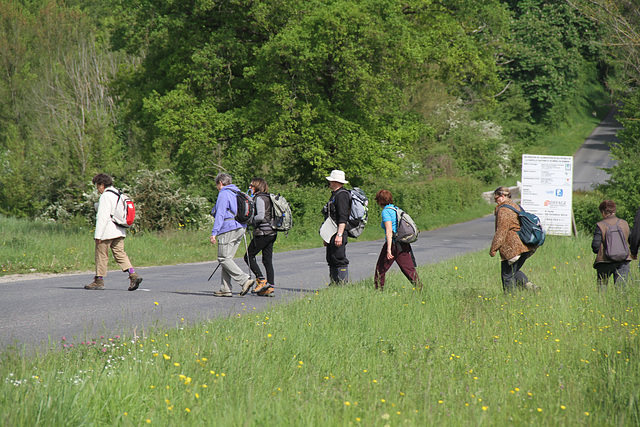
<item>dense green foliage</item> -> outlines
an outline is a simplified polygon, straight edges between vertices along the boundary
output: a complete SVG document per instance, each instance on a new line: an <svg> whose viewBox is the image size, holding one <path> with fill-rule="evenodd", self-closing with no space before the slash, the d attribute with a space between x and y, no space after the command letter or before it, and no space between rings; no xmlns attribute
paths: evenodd
<svg viewBox="0 0 640 427"><path fill-rule="evenodd" d="M602 186L601 190L618 203L622 217L633 219L636 211L640 206L640 169L637 164L640 157L640 94L636 89L624 99L624 103L620 109L620 114L619 118L625 128L618 133L619 142L611 145L611 155L618 163L610 170L611 174L610 182L606 185Z"/></svg>
<svg viewBox="0 0 640 427"><path fill-rule="evenodd" d="M631 221L640 205L640 170L637 164L640 153L640 95L638 88L640 81L640 58L638 47L640 43L640 4L636 1L598 0L567 0L570 4L590 19L599 27L603 37L595 41L607 63L611 64L611 74L607 77L607 82L616 99L621 100L618 118L625 128L617 134L619 141L610 145L612 158L618 162L611 170L611 178L607 184L600 187L599 191L618 203L619 216Z"/></svg>
<svg viewBox="0 0 640 427"><path fill-rule="evenodd" d="M551 130L584 117L608 101L604 92L591 90L601 84L609 63L603 61L597 26L561 1L518 0L446 1L414 0L402 4L388 0L195 0L177 3L160 0L35 0L27 2L0 0L0 59L4 73L0 73L0 212L28 217L84 203L91 178L97 171L113 174L118 185L131 188L142 178L137 171L173 171L185 196L216 199L212 178L221 171L228 171L241 183L259 174L276 186L295 188L318 185L332 168L344 169L352 185L383 187L389 182L425 182L437 178L473 177L479 185L500 182L517 173L522 152L534 152ZM175 222L143 225L152 229L175 226ZM68 213L71 218L87 215L82 210Z"/></svg>

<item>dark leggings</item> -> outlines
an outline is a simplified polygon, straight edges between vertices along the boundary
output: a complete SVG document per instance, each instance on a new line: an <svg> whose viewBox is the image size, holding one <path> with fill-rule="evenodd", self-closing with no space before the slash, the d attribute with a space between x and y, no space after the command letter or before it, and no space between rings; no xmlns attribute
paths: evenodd
<svg viewBox="0 0 640 427"><path fill-rule="evenodd" d="M273 246L277 238L277 234L265 235L255 236L248 246L247 253L244 257L245 262L249 264L251 270L257 278L264 278L261 270L256 261L256 255L260 252L262 252L262 263L266 269L267 282L272 285L275 285L274 280L274 272L272 260L273 256Z"/></svg>

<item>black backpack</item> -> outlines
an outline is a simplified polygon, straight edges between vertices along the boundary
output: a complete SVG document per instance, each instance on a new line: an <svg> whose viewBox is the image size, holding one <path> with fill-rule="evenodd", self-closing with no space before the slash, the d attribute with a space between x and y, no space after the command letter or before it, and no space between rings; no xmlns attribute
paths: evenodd
<svg viewBox="0 0 640 427"><path fill-rule="evenodd" d="M517 213L521 229L517 233L521 240L526 245L542 246L545 240L546 234L543 229L539 218L534 214L526 211L520 206L520 212L510 205L504 204L499 208L505 207Z"/></svg>
<svg viewBox="0 0 640 427"><path fill-rule="evenodd" d="M620 219L618 219L615 225L610 225L605 222L601 222L606 227L606 231L604 241L604 255L612 261L617 262L625 261L628 257L630 253L628 243L625 238L624 233L619 224Z"/></svg>
<svg viewBox="0 0 640 427"><path fill-rule="evenodd" d="M255 213L255 204L252 198L248 195L240 191L231 189L236 195L237 211L235 216L235 220L241 224L245 224L250 223Z"/></svg>

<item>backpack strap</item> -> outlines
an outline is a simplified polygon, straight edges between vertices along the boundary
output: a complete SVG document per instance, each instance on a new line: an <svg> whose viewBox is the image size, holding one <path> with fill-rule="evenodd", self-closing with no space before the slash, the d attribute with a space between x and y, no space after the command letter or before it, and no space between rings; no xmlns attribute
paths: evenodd
<svg viewBox="0 0 640 427"><path fill-rule="evenodd" d="M114 208L110 215L113 217L115 211L123 193L116 189L106 189L105 191L109 192L118 196L118 198L117 200Z"/></svg>
<svg viewBox="0 0 640 427"><path fill-rule="evenodd" d="M227 211L231 212L234 216L234 218L230 218L235 220L235 216L237 213L237 197L242 194L245 194L241 192L241 191L230 188L228 190L235 194L236 199L234 199L234 202L236 202L236 212L233 211L232 206L233 208L233 203L232 203L228 206ZM229 218L226 218L225 221L230 220Z"/></svg>
<svg viewBox="0 0 640 427"><path fill-rule="evenodd" d="M517 213L518 214L523 210L521 206L520 208L522 209L520 211L516 210L513 206L506 204L502 204L504 205L499 206L499 208L503 208L504 207L508 208L513 211Z"/></svg>
<svg viewBox="0 0 640 427"><path fill-rule="evenodd" d="M119 190L113 189L108 189L105 191L107 191L118 196L118 198L119 200L122 194Z"/></svg>
<svg viewBox="0 0 640 427"><path fill-rule="evenodd" d="M401 216L402 209L401 209L397 207L385 206L383 210L388 208L396 212L396 231L399 226L401 220L400 216ZM397 231L393 232L392 241L393 244L397 244L396 238L397 236Z"/></svg>
<svg viewBox="0 0 640 427"><path fill-rule="evenodd" d="M335 205L336 199L338 194L343 190L348 193L349 199L349 206L348 210L350 214L352 206L353 201L352 199L351 192L345 188L344 187L344 186L337 191L328 203L328 209L327 211L329 216L331 216L331 206L334 206L333 209L335 210ZM348 217L347 224L347 229L349 224L349 219Z"/></svg>
<svg viewBox="0 0 640 427"><path fill-rule="evenodd" d="M394 210L396 214L397 223L399 223L400 219L399 216L401 211L402 212L403 212L402 209L399 208L394 206L394 207L389 206L385 206L383 209L383 210L387 208Z"/></svg>

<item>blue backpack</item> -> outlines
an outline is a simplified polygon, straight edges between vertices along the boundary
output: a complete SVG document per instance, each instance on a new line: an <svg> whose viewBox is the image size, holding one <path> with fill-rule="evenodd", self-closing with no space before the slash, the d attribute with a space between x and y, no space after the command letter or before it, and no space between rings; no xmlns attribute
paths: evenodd
<svg viewBox="0 0 640 427"><path fill-rule="evenodd" d="M505 204L499 207L505 207L517 213L521 229L517 233L524 244L529 245L542 246L545 240L546 235L541 225L539 217L532 213L526 211L520 206L521 211L517 211L514 207Z"/></svg>

